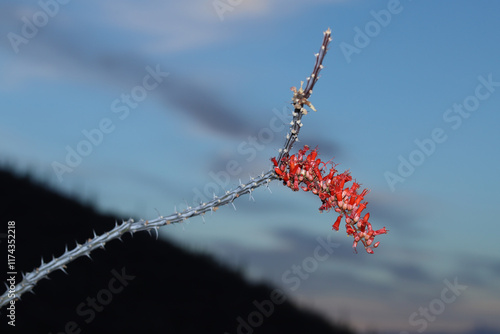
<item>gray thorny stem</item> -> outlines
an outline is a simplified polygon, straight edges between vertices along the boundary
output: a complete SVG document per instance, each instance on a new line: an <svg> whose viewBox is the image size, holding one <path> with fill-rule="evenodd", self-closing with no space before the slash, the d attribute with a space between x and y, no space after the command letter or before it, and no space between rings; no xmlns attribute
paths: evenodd
<svg viewBox="0 0 500 334"><path fill-rule="evenodd" d="M95 235L82 244L78 244L70 251L66 246L65 253L45 264L42 257L41 265L30 272L22 275L24 279L15 286L15 294L9 293L9 286L4 294L0 298L0 308L12 300L17 299L24 293L32 290L39 280L47 278L50 273L56 270L64 271L68 264L77 258L85 255L89 257L91 252L100 247L104 248L104 245L114 239L120 239L123 234L127 232L132 234L139 231L149 231L154 230L158 234L158 229L162 226L182 222L190 218L203 214L208 211L215 211L219 207L231 203L237 198L245 194L250 194L255 189L263 185L267 186L273 180L279 179L273 169L257 177L253 178L246 184L241 184L236 188L206 203L201 203L195 207L189 207L181 212L177 212L165 217L160 216L152 220L143 220L135 221L131 219L124 221L120 224L116 223L114 228L99 236ZM294 95L292 101L294 107L293 118L290 124L290 129L283 148L279 150L278 163L281 164L282 158L288 155L298 137L299 131L302 126L301 117L307 113L304 104L315 110L308 99L312 93L313 88L319 77L319 72L323 68L322 63L327 51L328 45L331 40L331 30L324 31L324 36L320 51L316 55L316 62L311 75L307 80L306 88L302 90L302 83L300 89L292 88Z"/></svg>

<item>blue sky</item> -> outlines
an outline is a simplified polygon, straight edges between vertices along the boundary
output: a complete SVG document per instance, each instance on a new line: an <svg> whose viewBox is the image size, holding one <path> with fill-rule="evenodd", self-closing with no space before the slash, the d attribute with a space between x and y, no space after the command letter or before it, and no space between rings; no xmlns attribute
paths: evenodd
<svg viewBox="0 0 500 334"><path fill-rule="evenodd" d="M202 196L227 190L270 168L270 159L283 143L286 130L282 123L290 116L291 86L297 86L309 75L325 29L331 27L333 40L319 81L310 100L318 111L305 115L299 143L318 147L323 160L334 158L340 170L349 169L354 177L371 191L367 198L373 226L389 228L374 255L352 253L350 238L330 230L336 215L318 212L319 200L310 194L292 192L277 182L253 193L254 202L245 197L214 214L162 229L160 235L192 249L216 256L221 261L244 271L250 279L267 281L282 288L293 300L330 318L345 318L359 329L386 332L478 332L486 327L500 331L498 312L500 308L500 254L497 243L499 166L500 78L499 2L489 1L272 1L196 1L184 2L162 1L71 1L65 4L48 1L0 2L0 155L2 163L31 173L60 190L94 202L101 211L147 219L186 208ZM321 238L339 246L295 285L289 270L295 265L308 265ZM87 151L70 171L56 176L54 161L65 165L69 150ZM456 281L464 287L455 298L441 292ZM228 161L236 160L238 172L226 179ZM94 134L94 144L85 147L85 132ZM148 90L144 88L144 79L156 70L158 80L147 79ZM36 33L26 25L39 19ZM138 98L127 105L122 99L126 95ZM428 307L430 317L418 313ZM94 129L101 127L101 137Z"/></svg>

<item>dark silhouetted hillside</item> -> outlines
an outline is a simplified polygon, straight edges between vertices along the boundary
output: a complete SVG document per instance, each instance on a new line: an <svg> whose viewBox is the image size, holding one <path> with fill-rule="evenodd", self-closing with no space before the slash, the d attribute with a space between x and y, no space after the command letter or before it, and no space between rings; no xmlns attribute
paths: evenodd
<svg viewBox="0 0 500 334"><path fill-rule="evenodd" d="M93 260L83 257L72 262L67 269L69 276L60 271L52 273L49 280L42 280L35 288L35 294L26 293L16 304L16 328L7 325L6 308L2 308L0 333L161 333L274 333L351 333L348 329L333 328L320 317L296 308L286 301L270 309L269 302L260 305L264 308L260 312L254 301L261 303L270 299L273 289L263 285L250 285L237 273L222 267L208 257L187 252L173 245L142 232L132 236L126 235L122 242L115 240L106 245L106 250L99 249L92 254ZM16 221L16 265L18 271L30 271L39 265L42 254L46 262L54 256L61 255L66 244L72 249L76 240L81 243L92 234L93 228L99 234L114 227L115 217L99 215L92 209L55 193L46 190L25 178L20 178L0 170L0 182L3 198L0 207L0 233L5 233L8 220ZM1 277L5 283L7 245L5 234L0 237ZM270 316L261 316L268 311Z"/></svg>

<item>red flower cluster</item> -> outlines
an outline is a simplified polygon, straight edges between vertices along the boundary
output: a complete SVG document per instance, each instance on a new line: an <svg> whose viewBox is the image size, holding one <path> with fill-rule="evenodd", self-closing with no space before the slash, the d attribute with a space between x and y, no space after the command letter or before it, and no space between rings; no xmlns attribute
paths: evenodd
<svg viewBox="0 0 500 334"><path fill-rule="evenodd" d="M275 171L278 177L283 180L283 184L295 191L301 189L305 191L310 191L321 199L322 204L319 209L321 212L333 209L340 214L333 225L333 229L339 231L339 225L343 216L345 215L346 229L347 234L354 236L354 242L353 246L356 251L357 242L362 242L367 252L373 254L373 248L377 248L380 242L372 243L376 235L388 233L385 227L381 229L374 231L371 225L368 221L370 214L366 213L361 220L361 213L365 209L368 202L361 202L369 191L365 189L358 195L358 191L360 185L354 181L351 187L344 187L346 183L353 180L348 171L341 174L335 174L337 171L332 163L327 175L327 166L329 162L326 163L317 158L317 149L312 150L306 155L309 148L307 145L295 155L282 157L281 165L277 163L276 158L271 159L275 166Z"/></svg>

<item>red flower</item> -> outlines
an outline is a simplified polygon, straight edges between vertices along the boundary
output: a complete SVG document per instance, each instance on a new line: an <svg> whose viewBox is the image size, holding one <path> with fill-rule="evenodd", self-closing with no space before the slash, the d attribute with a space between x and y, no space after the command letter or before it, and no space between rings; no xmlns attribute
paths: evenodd
<svg viewBox="0 0 500 334"><path fill-rule="evenodd" d="M339 229L339 225L341 221L342 215L339 215L336 220L332 227L332 229L336 230L337 232Z"/></svg>
<svg viewBox="0 0 500 334"><path fill-rule="evenodd" d="M275 171L278 178L282 180L284 185L295 191L301 189L305 191L310 191L319 197L322 203L319 209L321 212L328 211L333 208L339 215L331 229L338 231L342 217L345 216L345 225L347 234L354 237L353 247L356 249L357 244L360 242L364 245L367 252L373 254L373 248L377 248L381 242L373 242L376 235L388 233L385 227L374 232L369 222L370 214L366 213L360 221L361 212L366 208L368 202L361 202L369 191L365 189L358 195L359 184L355 182L349 187L344 185L353 179L348 171L335 175L337 171L332 163L328 162L326 163L317 158L317 149L312 150L306 157L306 153L310 150L307 145L295 155L283 157L279 168L275 157L271 159L275 167ZM328 163L332 165L327 174L327 167Z"/></svg>

